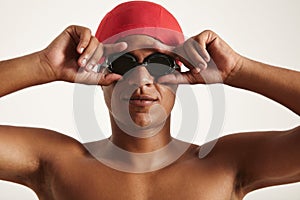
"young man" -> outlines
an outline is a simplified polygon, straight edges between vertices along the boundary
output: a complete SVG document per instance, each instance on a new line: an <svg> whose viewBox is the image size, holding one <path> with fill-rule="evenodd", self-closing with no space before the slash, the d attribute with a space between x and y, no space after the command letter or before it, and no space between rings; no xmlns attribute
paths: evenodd
<svg viewBox="0 0 300 200"><path fill-rule="evenodd" d="M207 156L199 158L199 151L207 145L199 146L182 142L171 137L170 130L170 115L175 99L177 84L223 83L231 86L256 92L280 103L299 115L300 109L298 102L300 95L300 73L264 64L245 58L234 51L217 35L211 31L205 31L183 42L180 26L170 13L157 4L136 1L122 4L111 11L102 21L96 35L98 40L91 34L89 29L77 26L70 26L45 49L30 55L0 62L0 97L27 87L59 80L88 84L97 84L102 86L106 103L110 112L112 135L108 140L95 142L84 145L73 139L53 131L44 129L6 126L0 126L0 179L20 183L33 189L40 199L82 199L86 200L105 199L241 199L249 192L263 187L300 181L300 163L299 154L300 128L296 127L290 130L236 134L220 138ZM185 72L179 72L180 62L191 70ZM143 13L141 9L146 7L148 12Z"/></svg>

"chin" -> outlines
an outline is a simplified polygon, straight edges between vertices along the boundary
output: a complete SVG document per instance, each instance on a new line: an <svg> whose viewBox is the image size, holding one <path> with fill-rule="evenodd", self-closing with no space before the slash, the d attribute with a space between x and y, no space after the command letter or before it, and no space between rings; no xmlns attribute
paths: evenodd
<svg viewBox="0 0 300 200"><path fill-rule="evenodd" d="M132 122L136 125L140 127L144 127L151 126L152 122L151 115L150 117L149 113L139 113L137 114L130 114Z"/></svg>
<svg viewBox="0 0 300 200"><path fill-rule="evenodd" d="M126 119L120 120L122 119L114 120L116 121L119 128L123 131L129 135L140 138L146 138L151 137L155 135L164 127L165 121L166 120L156 120L158 119L153 120L148 114L148 117L141 117L136 116L133 118Z"/></svg>

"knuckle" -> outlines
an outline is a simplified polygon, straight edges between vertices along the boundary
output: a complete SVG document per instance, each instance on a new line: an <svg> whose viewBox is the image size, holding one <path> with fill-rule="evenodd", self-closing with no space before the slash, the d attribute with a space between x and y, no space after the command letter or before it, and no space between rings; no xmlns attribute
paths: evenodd
<svg viewBox="0 0 300 200"><path fill-rule="evenodd" d="M91 35L92 33L90 29L88 28L86 28L84 27L86 34L87 34Z"/></svg>
<svg viewBox="0 0 300 200"><path fill-rule="evenodd" d="M74 25L73 27L77 29L78 30L79 30L85 34L91 34L91 30L88 28L87 27Z"/></svg>
<svg viewBox="0 0 300 200"><path fill-rule="evenodd" d="M186 41L183 45L183 49L186 51L187 51L191 48L192 42L194 40L190 39Z"/></svg>
<svg viewBox="0 0 300 200"><path fill-rule="evenodd" d="M77 26L75 25L70 25L65 29L68 30L72 30Z"/></svg>
<svg viewBox="0 0 300 200"><path fill-rule="evenodd" d="M208 34L215 34L212 30L208 29L205 30L201 33Z"/></svg>
<svg viewBox="0 0 300 200"><path fill-rule="evenodd" d="M98 48L103 49L104 49L105 45L104 47L103 43L99 42L98 44Z"/></svg>
<svg viewBox="0 0 300 200"><path fill-rule="evenodd" d="M208 40L213 40L214 38L219 37L214 31L210 30L205 30L204 32L203 30L201 37L203 35L205 37L210 39Z"/></svg>
<svg viewBox="0 0 300 200"><path fill-rule="evenodd" d="M95 43L99 43L96 37L92 36L91 38L91 42Z"/></svg>

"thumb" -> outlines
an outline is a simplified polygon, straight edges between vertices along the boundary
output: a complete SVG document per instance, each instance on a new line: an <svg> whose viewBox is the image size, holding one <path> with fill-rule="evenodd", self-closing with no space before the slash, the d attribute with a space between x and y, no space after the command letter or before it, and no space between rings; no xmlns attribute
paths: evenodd
<svg viewBox="0 0 300 200"><path fill-rule="evenodd" d="M157 82L161 84L188 84L191 82L188 80L187 73L183 72L176 72L162 76L157 79Z"/></svg>
<svg viewBox="0 0 300 200"><path fill-rule="evenodd" d="M101 76L101 78L98 78L98 85L105 86L107 86L111 84L116 81L117 81L122 78L122 76L117 74L111 73L107 74L101 74L99 75L98 73L98 76Z"/></svg>

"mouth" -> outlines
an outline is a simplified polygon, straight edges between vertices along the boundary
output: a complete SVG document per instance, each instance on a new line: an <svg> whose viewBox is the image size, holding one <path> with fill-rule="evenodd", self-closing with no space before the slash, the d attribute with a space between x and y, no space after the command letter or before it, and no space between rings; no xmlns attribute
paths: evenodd
<svg viewBox="0 0 300 200"><path fill-rule="evenodd" d="M158 98L150 96L151 95L135 95L131 97L126 99L126 100L130 102L129 103L130 105L143 107L146 106L150 106L154 104L158 101Z"/></svg>

